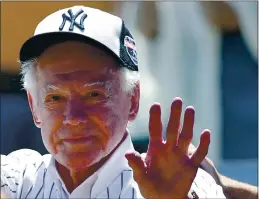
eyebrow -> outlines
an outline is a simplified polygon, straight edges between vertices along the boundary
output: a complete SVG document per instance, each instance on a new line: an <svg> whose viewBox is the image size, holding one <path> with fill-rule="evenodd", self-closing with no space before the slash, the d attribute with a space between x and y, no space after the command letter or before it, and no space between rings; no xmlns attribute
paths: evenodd
<svg viewBox="0 0 259 199"><path fill-rule="evenodd" d="M65 90L57 86L49 84L50 85L48 85L43 88L43 92L54 91L60 91ZM98 82L88 83L84 84L83 87L84 88L86 88L96 86L106 86L106 82L96 81Z"/></svg>
<svg viewBox="0 0 259 199"><path fill-rule="evenodd" d="M58 91L62 90L62 89L54 85L48 85L42 89L44 90L42 91L47 92L51 90Z"/></svg>
<svg viewBox="0 0 259 199"><path fill-rule="evenodd" d="M99 82L87 83L83 85L84 88L88 87L99 86L105 86L106 84L106 82L105 82L97 81Z"/></svg>
<svg viewBox="0 0 259 199"><path fill-rule="evenodd" d="M97 86L99 86L104 87L107 91L107 95L110 96L111 96L112 92L111 91L111 82L109 81L96 81L98 82L88 83L84 84L84 86L82 87L87 88Z"/></svg>

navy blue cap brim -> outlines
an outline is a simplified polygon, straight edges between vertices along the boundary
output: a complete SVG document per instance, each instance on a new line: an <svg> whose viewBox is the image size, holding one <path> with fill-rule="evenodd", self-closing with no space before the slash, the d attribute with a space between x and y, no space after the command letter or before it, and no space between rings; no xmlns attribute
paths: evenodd
<svg viewBox="0 0 259 199"><path fill-rule="evenodd" d="M79 41L98 48L104 51L109 55L114 57L115 59L119 61L119 64L124 66L128 68L120 58L110 49L101 43L89 37L80 34L67 32L51 32L49 33L45 33L34 36L27 40L23 45L20 50L20 61L23 62L28 61L32 59L37 58L48 48L54 45L66 42L67 41Z"/></svg>

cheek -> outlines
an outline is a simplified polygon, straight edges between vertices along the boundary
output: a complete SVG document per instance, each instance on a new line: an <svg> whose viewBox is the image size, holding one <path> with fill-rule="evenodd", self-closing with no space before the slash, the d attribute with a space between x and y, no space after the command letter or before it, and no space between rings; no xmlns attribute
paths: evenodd
<svg viewBox="0 0 259 199"><path fill-rule="evenodd" d="M87 112L90 123L94 124L99 130L105 133L107 137L108 140L111 135L112 135L116 126L116 124L118 124L120 117L118 113L116 113L116 107L114 108L112 108L106 105L104 105L100 107L90 107L92 108L87 110L89 111Z"/></svg>
<svg viewBox="0 0 259 199"><path fill-rule="evenodd" d="M44 107L42 108L41 109L40 114L42 126L41 127L42 129L52 131L51 128L52 130L54 125L55 126L62 121L63 117L64 119L62 112L59 110L54 109L50 110Z"/></svg>
<svg viewBox="0 0 259 199"><path fill-rule="evenodd" d="M120 140L120 139L124 134L124 132L126 128L128 120L128 109L123 106L128 103L126 103L120 102L116 100L110 100L100 107L93 107L90 109L88 109L89 121L100 130L105 141L104 142L109 145L112 144L117 144L113 142L121 141Z"/></svg>
<svg viewBox="0 0 259 199"><path fill-rule="evenodd" d="M55 134L61 127L62 126L64 117L60 113L53 111L47 111L46 109L42 109L40 113L41 119L41 135L42 133L43 142L48 151L55 154L56 153L57 153L56 149L56 145L54 139L53 139Z"/></svg>
<svg viewBox="0 0 259 199"><path fill-rule="evenodd" d="M130 103L129 103L127 98L123 98L122 96L116 95L118 96L114 96L114 98L105 104L107 111L104 115L106 123L106 125L110 128L112 133L117 133L117 131L124 131L126 126L128 122L129 111L130 107Z"/></svg>

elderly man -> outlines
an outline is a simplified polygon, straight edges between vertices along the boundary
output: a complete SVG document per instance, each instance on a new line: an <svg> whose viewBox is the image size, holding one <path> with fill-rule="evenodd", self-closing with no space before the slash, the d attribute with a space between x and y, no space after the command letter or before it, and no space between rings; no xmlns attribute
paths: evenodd
<svg viewBox="0 0 259 199"><path fill-rule="evenodd" d="M192 139L194 119L194 108L186 107L182 129L180 126L180 120L183 101L179 98L175 98L172 103L170 116L167 127L167 139L163 141L162 134L161 109L159 104L154 104L150 109L150 119L149 123L150 141L148 150L144 158L134 150L127 125L136 118L139 107L139 83L138 64L135 41L121 19L99 10L81 6L74 7L60 10L48 16L37 26L34 36L25 42L20 51L20 57L24 79L24 86L27 91L28 99L35 125L40 128L44 145L50 154L42 156L35 151L25 149L14 152L7 156L1 156L1 193L8 198L150 198L225 198L222 189L209 174L198 168L200 164L207 154L210 141L210 132L206 129L201 136L200 143L193 155L188 156L188 148Z"/></svg>

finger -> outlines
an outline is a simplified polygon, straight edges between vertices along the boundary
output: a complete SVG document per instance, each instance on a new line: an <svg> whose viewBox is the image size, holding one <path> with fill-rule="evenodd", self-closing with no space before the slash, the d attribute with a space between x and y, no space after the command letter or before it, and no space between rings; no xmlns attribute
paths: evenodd
<svg viewBox="0 0 259 199"><path fill-rule="evenodd" d="M186 154L188 153L188 149L193 137L193 131L194 121L195 111L193 107L189 106L190 107L187 107L185 111L183 125L182 130L179 136L178 145L179 148Z"/></svg>
<svg viewBox="0 0 259 199"><path fill-rule="evenodd" d="M161 143L162 141L162 129L161 112L161 108L159 104L155 104L151 106L150 110L149 127L149 144Z"/></svg>
<svg viewBox="0 0 259 199"><path fill-rule="evenodd" d="M196 150L196 148L191 142L188 149L188 156L192 156Z"/></svg>
<svg viewBox="0 0 259 199"><path fill-rule="evenodd" d="M207 167L207 165L211 164L213 165L212 161L208 158L206 156L202 161L199 166L200 168L206 171ZM197 149L191 142L188 149L188 156L190 157L194 154Z"/></svg>
<svg viewBox="0 0 259 199"><path fill-rule="evenodd" d="M175 146L177 145L178 136L179 132L180 121L182 106L182 99L177 97L178 98L174 98L174 99L171 106L171 111L170 115L166 132L167 141L167 145L169 148L170 149Z"/></svg>
<svg viewBox="0 0 259 199"><path fill-rule="evenodd" d="M135 152L129 152L125 154L125 156L128 161L129 166L133 169L133 176L136 182L141 183L142 180L145 180L146 169L144 161L143 161L141 156L138 152L134 151Z"/></svg>
<svg viewBox="0 0 259 199"><path fill-rule="evenodd" d="M208 152L210 141L210 131L208 130L204 130L200 138L200 142L198 147L197 148L197 149L193 155L192 154L191 160L194 165L195 166L199 166L202 161L203 161L206 156Z"/></svg>
<svg viewBox="0 0 259 199"><path fill-rule="evenodd" d="M161 108L159 104L153 104L150 109L149 128L149 142L148 149L146 157L146 163L150 166L152 161L153 167L155 164L155 158L156 154L160 152L160 147L162 143L162 129L161 112Z"/></svg>

